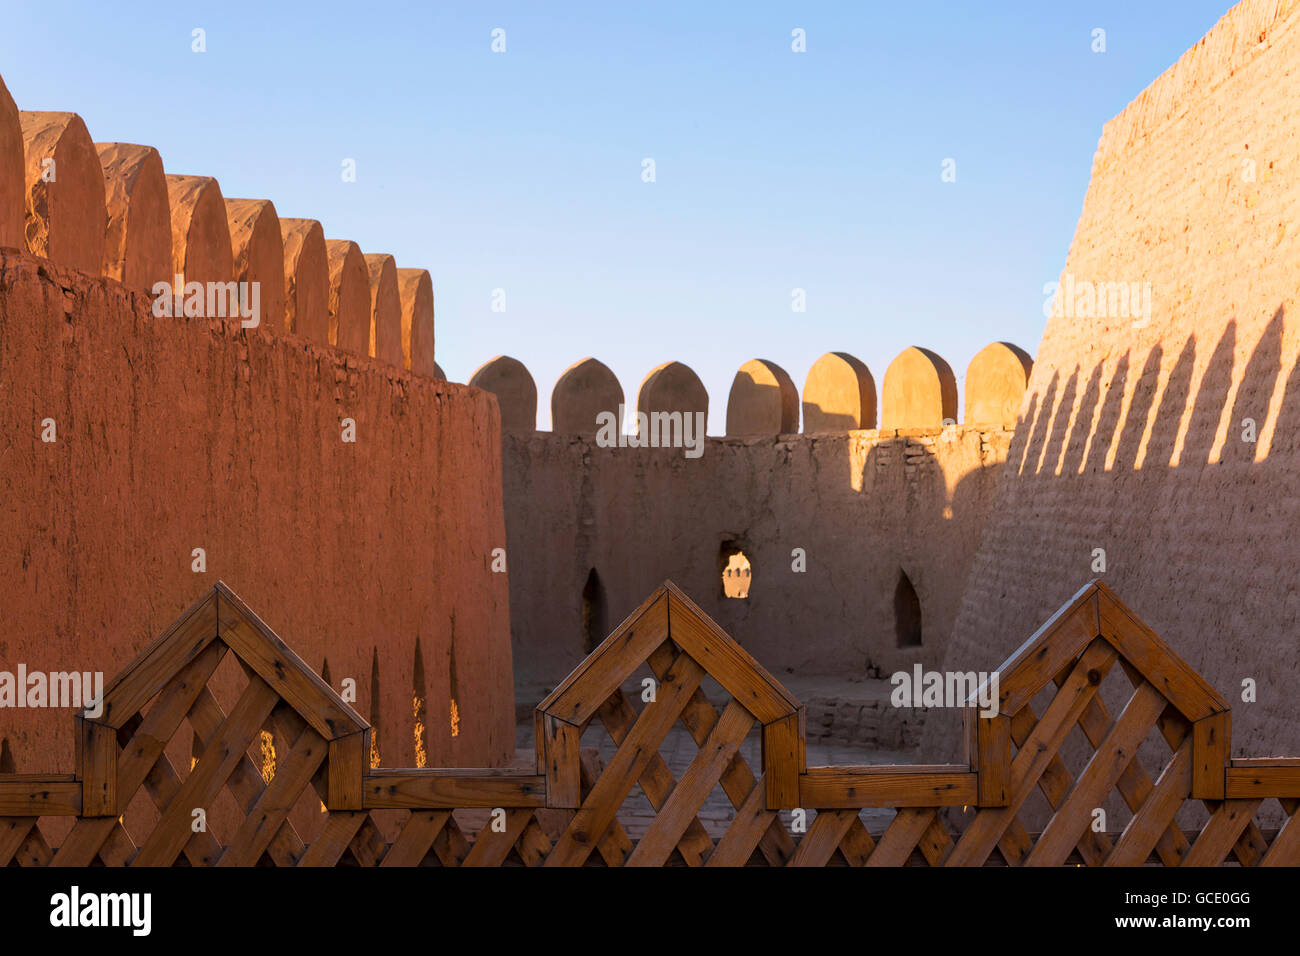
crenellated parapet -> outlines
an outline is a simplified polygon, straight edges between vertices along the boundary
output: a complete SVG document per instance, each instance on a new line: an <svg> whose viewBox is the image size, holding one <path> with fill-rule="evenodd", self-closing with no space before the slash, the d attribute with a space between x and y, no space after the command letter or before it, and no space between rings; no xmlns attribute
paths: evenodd
<svg viewBox="0 0 1300 956"><path fill-rule="evenodd" d="M911 347L899 354L887 368L879 397L874 376L865 363L847 352L831 352L819 357L807 374L801 396L791 376L778 364L761 358L748 361L737 371L728 396L726 427L727 437L834 434L860 430L935 430L957 423L957 383L949 363L930 349ZM1003 429L1015 427L1033 361L1028 353L1009 342L994 342L976 354L966 369L963 425ZM558 379L551 394L552 431L559 434L591 436L598 431L598 415L618 412L626 398L615 373L597 359L589 357L572 364ZM500 355L476 371L469 384L495 393L507 432L534 431L538 389L527 368L516 359ZM635 412L708 412L709 395L698 375L684 363L673 361L657 366L647 374L639 387ZM623 427L632 427L634 410L624 409Z"/></svg>
<svg viewBox="0 0 1300 956"><path fill-rule="evenodd" d="M752 359L737 370L727 398L725 433L703 440L698 428L710 398L698 375L681 361L655 366L641 382L634 408L613 371L593 357L565 369L551 393L551 432L536 430L536 384L528 369L512 358L498 357L475 373L470 383L495 393L505 431L501 445L508 553L529 556L510 565L510 586L516 675L550 686L577 663L609 619L619 618L647 581L669 572L691 583L717 616L744 630L746 646L769 657L782 672L886 674L938 665L962 597L951 581L964 581L993 509L997 484L1006 468L1024 393L1024 356L1013 346L997 343L979 353L967 371L967 423L957 423L957 383L947 362L929 350L908 349L878 377L848 352L830 352L812 364L800 393L790 372L768 359ZM852 626L826 628L827 607ZM610 441L609 426L622 405L617 441ZM629 533L638 547L629 560Z"/></svg>
<svg viewBox="0 0 1300 956"><path fill-rule="evenodd" d="M366 254L352 241L327 238L319 222L307 219L280 219L271 200L225 198L215 177L167 174L160 153L151 146L95 141L76 113L19 111L0 79L0 247L17 248L75 270L160 294L154 287L165 282L177 301L188 297L192 282L205 286L204 306L228 299L213 297L209 283L257 283L257 323L274 334L298 334L316 343L350 350L429 377L440 377L434 358L434 295L428 271L402 268L390 254ZM208 316L195 304L180 314ZM224 309L209 317L233 317Z"/></svg>

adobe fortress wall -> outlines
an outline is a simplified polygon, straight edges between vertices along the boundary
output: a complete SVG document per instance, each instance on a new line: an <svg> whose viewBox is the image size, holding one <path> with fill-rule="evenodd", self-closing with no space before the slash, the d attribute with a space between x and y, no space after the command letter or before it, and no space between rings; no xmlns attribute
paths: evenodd
<svg viewBox="0 0 1300 956"><path fill-rule="evenodd" d="M634 401L627 401L613 372L593 358L578 362L562 375L551 394L552 432L536 432L537 387L524 364L503 355L477 370L470 382L494 392L502 408L504 489L516 676L524 683L556 682L659 583L670 577L773 672L865 678L938 663L956 614L963 582L988 517L996 475L1005 457L1031 360L1016 347L996 342L973 359L966 378L966 423L957 424L957 383L947 362L930 350L907 349L889 366L879 393L868 367L847 353L829 353L813 366L801 391L776 363L754 359L739 370L727 399L727 436L706 438L700 448L611 446L612 426L600 437L598 423L611 422L622 404L632 432L636 412L707 413L709 396L694 372L677 361L658 366L647 375ZM726 575L735 551L747 558L749 574L739 581ZM725 596L729 586L748 591L744 598Z"/></svg>
<svg viewBox="0 0 1300 956"><path fill-rule="evenodd" d="M0 671L103 671L107 681L214 581L223 579L314 668L327 663L332 686L355 681L357 710L377 724L379 754L386 766L477 766L503 763L514 755L507 577L490 571L491 550L504 545L498 409L492 395L441 380L434 359L432 282L424 270L398 268L390 255L365 255L347 240L327 240L318 221L280 218L269 200L225 199L212 177L167 175L156 149L128 144L94 144L80 118L70 113L20 113L0 83L0 476ZM0 764L14 758L22 771L59 770L73 765L68 709L0 709ZM154 283L172 283L178 273L182 282L258 282L260 323L246 328L239 317L158 316ZM343 441L348 419L355 425L355 442Z"/></svg>
<svg viewBox="0 0 1300 956"><path fill-rule="evenodd" d="M1299 752L1300 734L1295 679L1300 670L1300 351L1300 26L1300 3L1248 0L1237 5L1194 47L1104 128L1095 157L1092 178L1062 278L1079 290L1101 283L1150 283L1153 314L1148 324L1090 310L1082 291L1047 323L993 506L993 514L970 575L946 661L954 670L994 666L1094 573L1095 552L1105 551L1104 581L1233 704L1233 742L1239 749ZM1256 684L1256 702L1241 699L1246 680ZM950 722L942 738L952 745L956 728Z"/></svg>

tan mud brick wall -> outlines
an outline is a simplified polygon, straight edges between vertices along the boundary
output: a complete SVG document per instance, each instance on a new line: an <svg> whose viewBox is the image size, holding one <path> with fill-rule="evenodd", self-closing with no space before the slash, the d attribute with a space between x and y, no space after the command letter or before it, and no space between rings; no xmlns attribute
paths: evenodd
<svg viewBox="0 0 1300 956"><path fill-rule="evenodd" d="M1104 581L1231 703L1236 752L1300 752L1300 492L1300 180L1300 6L1290 0L1250 0L1240 5L1103 130L1088 192L1061 281L1073 283L1075 309L1048 319L982 548L974 563L946 662L954 670L993 668L1091 576L1094 549L1105 549ZM1119 301L1089 313L1085 283L1151 283L1151 316L1124 314ZM1242 701L1244 679L1257 682L1258 702ZM955 751L955 720L936 739Z"/></svg>
<svg viewBox="0 0 1300 956"><path fill-rule="evenodd" d="M703 455L690 460L678 448L601 448L588 436L507 433L502 439L515 669L520 680L558 680L583 658L583 592L593 568L603 589L606 631L611 629L663 580L670 577L773 673L885 675L918 662L935 667L955 617L961 590L992 502L994 481L1012 435L1009 430L953 427L904 433L861 431L836 435L706 439ZM893 597L901 572L907 574L924 607L924 642L920 648L897 648ZM751 562L752 578L746 600L724 598L722 572L726 547L738 547ZM805 551L807 572L792 571L794 548Z"/></svg>
<svg viewBox="0 0 1300 956"><path fill-rule="evenodd" d="M690 447L658 447L674 430L639 413L669 413L678 417L677 437L686 442L688 416L706 414L710 396L691 368L677 361L652 368L637 391L636 411L623 407L622 438L611 445L624 392L612 372L595 358L582 359L564 372L550 393L554 432L535 432L537 385L524 364L505 356L489 362L470 381L495 395L508 426L503 437L503 470L516 678L524 684L556 682L666 578L678 584L767 667L779 672L875 679L918 663L931 668L941 659L1011 438L1008 423L943 424L945 414L955 414L956 383L948 363L930 350L908 348L892 362L884 377L896 388L886 412L918 423L916 428L876 430L875 380L863 362L846 353L829 353L812 366L801 397L789 373L772 361L752 360L739 369L727 399L727 438L690 439ZM1018 360L1010 371L994 367L975 375L967 397L979 408L1024 387L1025 368ZM906 645L918 635L899 611L913 596L920 609L920 646ZM863 422L874 427L849 431L845 424Z"/></svg>

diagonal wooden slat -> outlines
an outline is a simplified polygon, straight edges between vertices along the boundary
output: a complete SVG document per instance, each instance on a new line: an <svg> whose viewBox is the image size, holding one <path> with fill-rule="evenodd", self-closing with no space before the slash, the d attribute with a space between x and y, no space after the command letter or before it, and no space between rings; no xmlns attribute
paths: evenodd
<svg viewBox="0 0 1300 956"><path fill-rule="evenodd" d="M1033 839L1017 817L1010 822L997 844L997 848L1008 866L1019 866L1033 847Z"/></svg>
<svg viewBox="0 0 1300 956"><path fill-rule="evenodd" d="M713 678L765 725L782 719L798 712L800 704L778 681L709 617L701 608L670 581L665 583L669 599L669 633L675 644L701 664Z"/></svg>
<svg viewBox="0 0 1300 956"><path fill-rule="evenodd" d="M369 815L367 811L331 811L321 832L309 845L298 863L299 867L334 867L358 832Z"/></svg>
<svg viewBox="0 0 1300 956"><path fill-rule="evenodd" d="M195 765L190 774L140 849L135 861L136 866L165 866L171 864L189 839L192 809L210 807L279 699L277 693L254 675L250 680L230 714Z"/></svg>
<svg viewBox="0 0 1300 956"><path fill-rule="evenodd" d="M1129 763L1119 778L1117 788L1129 809L1136 813L1153 789L1150 778L1140 761L1135 760ZM1112 722L1104 702L1098 697L1089 703L1078 723L1093 748L1097 748ZM1177 865L1191 845L1178 826L1171 822L1159 839L1156 848L1165 864ZM1159 723L1172 752L1176 752L1187 732L1187 724L1171 705L1162 713ZM1140 671L1121 658L1119 663L1135 689L1146 682ZM1104 859L1112 851L1108 841L1102 834L1097 834L1096 844ZM1060 674L1057 681L1058 685L1064 681L1066 675ZM1092 865L1094 861L1085 856L1085 860Z"/></svg>
<svg viewBox="0 0 1300 956"><path fill-rule="evenodd" d="M754 723L754 718L742 705L732 700L665 803L627 861L630 866L663 866L691 823L696 820L696 813L720 778ZM710 854L713 848L710 840Z"/></svg>
<svg viewBox="0 0 1300 956"><path fill-rule="evenodd" d="M1182 866L1216 866L1222 863L1261 804L1261 799L1246 800L1226 800L1218 803L1213 808L1211 817L1183 861ZM1212 802L1207 801L1207 806L1211 806Z"/></svg>
<svg viewBox="0 0 1300 956"><path fill-rule="evenodd" d="M855 867L864 865L875 848L875 843L860 818L856 813L839 845L839 850L850 865Z"/></svg>
<svg viewBox="0 0 1300 956"><path fill-rule="evenodd" d="M1096 581L1082 588L1010 656L997 670L999 676L999 710L1003 715L1012 716L1033 699L1052 677L1063 668L1070 668L1073 662L1100 634L1098 615Z"/></svg>
<svg viewBox="0 0 1300 956"><path fill-rule="evenodd" d="M277 764L274 776L250 809L243 823L232 838L217 865L222 867L254 865L269 847L273 839L287 819L288 814L310 782L328 752L328 743L311 729L302 734L282 761Z"/></svg>
<svg viewBox="0 0 1300 956"><path fill-rule="evenodd" d="M675 778L657 751L649 755L645 768L637 781L646 799L657 812L661 812L676 783ZM599 713L603 725L617 746L621 746L635 722L637 715L621 690L615 690L602 706ZM701 865L713 849L713 843L702 824L693 815L677 846L688 866Z"/></svg>
<svg viewBox="0 0 1300 956"><path fill-rule="evenodd" d="M782 827L778 813L766 809L766 792L761 779L754 782L749 794L738 809L730 825L705 864L710 867L729 866L743 866L751 857L773 826ZM764 855L770 865L785 865L793 855L793 841L790 840L791 852L775 861L769 856Z"/></svg>
<svg viewBox="0 0 1300 956"><path fill-rule="evenodd" d="M615 817L597 842L597 851L607 866L618 867L623 865L633 849L633 843L620 821ZM582 799L585 799L599 778L603 769L603 763L596 749L584 749L580 755L580 783ZM551 846L548 840L548 853Z"/></svg>
<svg viewBox="0 0 1300 956"><path fill-rule="evenodd" d="M465 838L454 816L446 823L435 839L433 846L434 854L443 866L456 867L462 865L470 850L468 842Z"/></svg>
<svg viewBox="0 0 1300 956"><path fill-rule="evenodd" d="M1039 787L1053 811L1058 810L1068 795L1074 783L1074 779L1060 754L1055 754L1039 779ZM1109 842L1104 834L1096 833L1088 829L1078 843L1079 855L1090 865L1098 865L1109 851ZM1027 704L1011 719L1011 736L1018 747L1023 747L1037 722L1031 705ZM1023 842L1018 837L1007 845L1013 855ZM1005 851L1003 855L1009 865L1019 865L1020 857L1014 863ZM1024 839L1023 854L1028 852L1028 836L1026 832Z"/></svg>
<svg viewBox="0 0 1300 956"><path fill-rule="evenodd" d="M417 810L411 812L409 817L381 862L381 867L417 866L424 860L441 830L451 816L451 810Z"/></svg>
<svg viewBox="0 0 1300 956"><path fill-rule="evenodd" d="M137 656L128 666L111 680L104 689L100 723L118 729L134 715L212 642L217 634L217 597L215 589L207 592Z"/></svg>
<svg viewBox="0 0 1300 956"><path fill-rule="evenodd" d="M683 652L676 660L658 689L656 701L647 705L547 859L546 866L580 865L613 819L618 807L641 774L704 676L704 669L692 658Z"/></svg>
<svg viewBox="0 0 1300 956"><path fill-rule="evenodd" d="M937 812L918 841L918 847L930 866L942 866L950 854L954 846L951 836L944 826Z"/></svg>
<svg viewBox="0 0 1300 956"><path fill-rule="evenodd" d="M203 688L189 714L189 722L195 733L195 756L201 755L207 741L212 739L226 719L226 715L210 691ZM246 815L265 790L260 770L245 752L227 780L226 785ZM281 824L266 851L278 867L295 867L306 849L292 824L286 819ZM290 708L282 702L272 711L272 719L288 741L296 742L302 733L311 731L308 725Z"/></svg>
<svg viewBox="0 0 1300 956"><path fill-rule="evenodd" d="M937 808L900 808L880 839L866 864L870 867L901 866L906 863L922 837L936 817Z"/></svg>
<svg viewBox="0 0 1300 956"><path fill-rule="evenodd" d="M27 833L25 838L14 855L14 859L21 867L47 867L52 861L53 853L38 825L33 825Z"/></svg>
<svg viewBox="0 0 1300 956"><path fill-rule="evenodd" d="M585 725L601 705L623 682L668 636L668 594L661 586L604 641L558 686L539 704L537 710L579 727Z"/></svg>
<svg viewBox="0 0 1300 956"><path fill-rule="evenodd" d="M182 783L169 758L164 752L155 763L146 777L144 785L159 812L163 812L180 790ZM191 866L213 866L221 855L221 847L215 836L206 829L192 833L182 849Z"/></svg>
<svg viewBox="0 0 1300 956"><path fill-rule="evenodd" d="M1028 866L1055 866L1063 864L1076 844L1088 829L1093 809L1099 807L1137 753L1138 748L1166 706L1166 699L1150 683L1143 683L1133 694L1109 733L1092 756L1070 794L1051 819L1025 861Z"/></svg>
<svg viewBox="0 0 1300 956"><path fill-rule="evenodd" d="M1143 864L1165 834L1173 827L1176 814L1190 794L1191 780L1191 739L1185 739L1166 765L1152 790L1130 820L1104 864L1108 866L1135 866Z"/></svg>
<svg viewBox="0 0 1300 956"><path fill-rule="evenodd" d="M361 867L378 867L384 854L385 842L382 834L367 811L362 824L347 847L353 858Z"/></svg>
<svg viewBox="0 0 1300 956"><path fill-rule="evenodd" d="M226 652L226 647L218 641L209 643L166 684L119 754L117 772L117 793L123 807L127 806L187 714ZM117 817L79 819L54 856L54 865L81 867L90 865L117 823ZM129 726L124 718L122 726Z"/></svg>
<svg viewBox="0 0 1300 956"><path fill-rule="evenodd" d="M525 866L532 867L542 865L552 846L550 839L546 836L533 813L530 817L516 845L515 849Z"/></svg>
<svg viewBox="0 0 1300 956"><path fill-rule="evenodd" d="M121 867L129 865L133 859L138 849L119 821L114 821L118 823L113 829L108 838L101 847L98 856L105 866L112 867Z"/></svg>
<svg viewBox="0 0 1300 956"><path fill-rule="evenodd" d="M0 819L0 867L8 866L16 853L27 839L29 834L38 821L37 817L8 817ZM112 822L116 823L115 818Z"/></svg>
<svg viewBox="0 0 1300 956"><path fill-rule="evenodd" d="M368 811L350 811L361 813L360 822L349 844L345 848L361 866L378 866L383 854L384 841ZM294 739L313 728L293 707L277 706L272 714L277 728L289 739ZM311 780L311 786L321 801L322 807L328 806L329 796L328 770L333 760L332 755L319 768ZM283 839L285 828L290 825L286 820L272 845ZM249 671L250 680L256 679L256 673ZM454 820L447 825L454 828ZM257 787L261 782L255 781Z"/></svg>
<svg viewBox="0 0 1300 956"><path fill-rule="evenodd" d="M720 715L702 691L698 689L692 694L682 714L681 721L697 746L701 746L711 733ZM756 781L755 775L743 757L739 753L732 758L721 777L722 787L733 807L738 813L748 801ZM769 823L759 842L759 850L770 865L784 866L794 854L794 841L774 812L769 818ZM676 654L669 644L664 643L650 655L648 662L655 676L662 681ZM737 866L750 858L748 852L742 861Z"/></svg>
<svg viewBox="0 0 1300 956"><path fill-rule="evenodd" d="M1007 806L981 809L971 822L946 863L951 866L979 865L984 862L1034 787L1088 702L1093 698L1117 656L1115 650L1103 640L1095 640L1085 651L1014 760L1011 769Z"/></svg>
<svg viewBox="0 0 1300 956"><path fill-rule="evenodd" d="M220 639L233 649L246 670L256 674L287 702L324 738L333 741L368 729L368 723L362 718L221 581L217 583L218 632Z"/></svg>
<svg viewBox="0 0 1300 956"><path fill-rule="evenodd" d="M1252 819L1247 824L1233 848L1233 853L1242 865L1251 867L1259 865L1270 846L1256 822Z"/></svg>
<svg viewBox="0 0 1300 956"><path fill-rule="evenodd" d="M504 810L505 820L505 830L500 832L492 830L491 820L481 829L469 853L461 865L467 867L498 867L507 857L534 814L532 808L511 808Z"/></svg>
<svg viewBox="0 0 1300 956"><path fill-rule="evenodd" d="M1226 701L1198 674L1128 608L1105 584L1098 582L1098 610L1102 636L1116 647L1128 662L1141 671L1144 677L1189 720L1195 721L1229 710Z"/></svg>
<svg viewBox="0 0 1300 956"><path fill-rule="evenodd" d="M1300 804L1290 810L1286 819L1276 835L1269 849L1259 865L1268 867L1281 866L1300 866Z"/></svg>
<svg viewBox="0 0 1300 956"><path fill-rule="evenodd" d="M860 822L857 809L819 811L808 831L798 843L795 854L788 865L794 867L824 867L855 821Z"/></svg>

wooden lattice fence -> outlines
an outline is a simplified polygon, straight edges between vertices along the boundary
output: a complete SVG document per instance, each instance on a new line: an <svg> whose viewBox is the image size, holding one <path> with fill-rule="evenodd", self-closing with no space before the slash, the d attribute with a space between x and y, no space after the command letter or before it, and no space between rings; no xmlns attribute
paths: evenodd
<svg viewBox="0 0 1300 956"><path fill-rule="evenodd" d="M0 866L651 865L1207 865L1297 865L1300 859L1300 758L1230 759L1230 707L1101 583L1087 585L1000 668L997 715L982 717L973 702L965 708L967 762L956 765L806 767L803 706L671 582L658 589L535 709L537 766L524 769L371 769L369 725L224 585L215 586L106 687L99 717L78 716L75 774L0 774ZM227 714L208 685L228 654L247 681ZM698 749L678 780L659 751L678 722ZM195 808L214 806L226 793L234 802L222 821L226 838L192 826ZM635 841L619 817L626 800L648 801L653 819ZM320 804L314 832L305 840L290 817L303 800ZM719 788L731 812L711 829L701 820L701 806ZM143 792L152 808L147 828L134 832L127 806ZM178 734L193 735L191 766L178 765L166 752ZM268 734L282 742L270 773L253 758ZM653 701L624 689L642 673L653 677ZM1099 807L1128 815L1122 827L1095 827ZM583 742L586 732L607 735L608 760ZM759 765L753 767L743 751L752 733L758 736ZM1199 805L1202 821L1189 831L1178 820ZM791 832L796 807L809 822L806 832ZM1105 696L1123 703L1113 715Z"/></svg>

